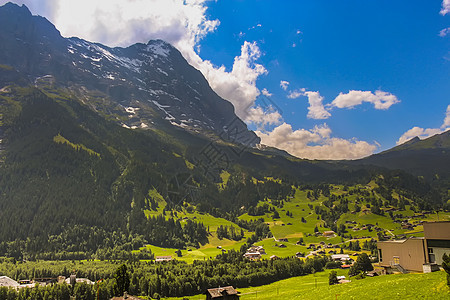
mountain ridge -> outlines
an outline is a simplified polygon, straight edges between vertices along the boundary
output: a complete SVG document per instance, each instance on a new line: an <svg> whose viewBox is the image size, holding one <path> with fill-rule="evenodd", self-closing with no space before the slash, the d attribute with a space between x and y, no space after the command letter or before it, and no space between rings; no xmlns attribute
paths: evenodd
<svg viewBox="0 0 450 300"><path fill-rule="evenodd" d="M373 165L389 169L399 169L404 170L417 176L424 176L429 180L433 180L437 178L450 179L450 169L446 166L450 165L450 129L440 134L435 135L422 140L417 137L412 139L405 143L377 154L358 160L351 162L353 164Z"/></svg>
<svg viewBox="0 0 450 300"><path fill-rule="evenodd" d="M76 37L63 38L55 26L43 17L33 16L25 5L20 7L11 3L0 8L0 39L7 42L0 44L0 64L9 64L35 84L42 78L52 76L54 85L68 87L88 99L92 93L102 93L103 98L110 98L110 103L120 118L121 125L131 128L148 128L165 122L185 129L198 134L220 136L230 124L238 128L239 134L235 141L241 143L248 143L253 147L261 141L254 132L248 130L246 124L235 115L233 104L219 97L211 88L201 72L190 66L177 49L162 40L153 40L146 44L138 43L125 48L117 47L111 48L98 43L89 42Z"/></svg>

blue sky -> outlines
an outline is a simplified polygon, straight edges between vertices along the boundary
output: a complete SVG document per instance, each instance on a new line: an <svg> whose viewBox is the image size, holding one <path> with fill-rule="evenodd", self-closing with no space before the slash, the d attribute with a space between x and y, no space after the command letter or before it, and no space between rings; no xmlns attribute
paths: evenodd
<svg viewBox="0 0 450 300"><path fill-rule="evenodd" d="M273 94L272 99L282 110L283 119L294 128L311 128L324 122L333 130L333 135L347 139L355 137L370 142L377 141L380 145L378 151L394 146L401 135L413 127L438 128L442 125L447 107L450 103L450 36L439 37L439 32L450 25L450 15L440 16L441 2L437 1L404 1L284 1L282 5L275 1L230 1L211 2L208 12L211 18L219 18L221 23L215 32L207 36L201 43L201 56L218 64L230 65L243 40L256 41L263 55L258 61L269 71L257 81L258 88L266 88ZM287 92L280 88L280 80L290 81L289 90L305 88L310 91L319 91L325 103L331 103L339 93L346 93L350 90L373 91L380 90L391 93L400 101L386 110L378 110L368 103L349 109L333 109L329 118L323 121L307 118L308 98L304 96L294 99L287 99Z"/></svg>
<svg viewBox="0 0 450 300"><path fill-rule="evenodd" d="M234 104L238 115L248 123L262 138L263 143L281 148L299 157L326 159L354 159L382 151L417 135L422 138L450 129L450 1L427 1L373 0L369 1L231 0L204 1L199 0L70 1L66 0L18 1L26 4L34 14L43 15L54 23L64 36L76 36L112 46L125 46L159 37L175 45L190 63L201 70L217 93Z"/></svg>

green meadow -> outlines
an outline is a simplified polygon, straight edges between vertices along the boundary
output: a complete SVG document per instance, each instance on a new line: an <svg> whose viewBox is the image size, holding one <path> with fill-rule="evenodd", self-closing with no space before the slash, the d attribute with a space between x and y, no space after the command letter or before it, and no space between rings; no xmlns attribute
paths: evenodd
<svg viewBox="0 0 450 300"><path fill-rule="evenodd" d="M263 286L246 288L238 288L242 300L253 299L349 299L443 299L450 299L450 290L446 283L446 277L445 272L441 271L427 274L418 273L406 274L400 274L381 276L359 280L354 279L348 283L331 286L327 283L330 270L305 276L291 278ZM205 295L199 295L186 297L183 299L205 299ZM338 275L343 275L347 276L347 271L343 270L338 270ZM182 298L167 298L173 300Z"/></svg>
<svg viewBox="0 0 450 300"><path fill-rule="evenodd" d="M321 194L315 199L306 197L312 190L301 190L296 188L293 196L284 201L281 205L269 199L259 202L258 206L267 205L271 210L276 209L279 215L278 219L273 217L273 212L269 212L261 216L251 216L246 213L237 218L247 221L263 218L270 228L273 237L264 239L255 244L264 246L266 253L262 258L268 258L273 255L281 257L292 256L299 252L308 254L310 250L306 248L307 244L324 242L334 244L340 244L350 239L336 236L328 237L314 235L315 226L321 232L331 229L324 227L325 222L315 213L315 206L325 207L323 203L328 199ZM149 249L157 256L166 256L171 255L173 258L191 263L195 260L200 260L212 258L219 254L224 250L238 250L252 234L244 229L244 239L237 241L225 239L218 239L216 232L219 226L232 226L239 230L241 229L234 223L225 219L198 212L195 207L185 202L179 211L163 211L167 204L163 197L154 189L149 191L148 196L158 203L158 208L154 210L145 210L147 217L155 216L165 213L166 218L174 218L183 224L188 219L201 222L209 229L210 234L207 244L201 245L198 249L192 248L182 250L182 256L178 258L175 252L179 249L165 248L149 245L144 247ZM345 197L349 200L349 211L341 216L337 222L338 226L342 224L347 226L347 235L359 240L361 245L365 239L377 238L377 230L362 229L365 224L372 224L386 230L386 235L393 237L402 234L409 236L423 236L423 227L419 225L412 230L402 229L400 224L393 221L387 213L380 215L374 214L368 209L354 212L357 195L349 193L349 188L341 185L330 185L330 192L335 195ZM450 213L429 214L424 217L413 219L414 213L412 205L406 205L405 210L399 210L394 213L402 215L413 223L417 224L421 221L450 220ZM224 188L227 184L230 174L224 171L221 175L223 182L218 184L218 188ZM371 182L364 186L358 185L353 187L370 190L376 187L375 183ZM296 245L301 237L306 245ZM366 203L360 203L360 207L365 208ZM289 241L278 242L282 238ZM271 178L265 178L265 180L276 180ZM346 251L344 252L351 254L354 252ZM349 222L356 222L356 224L349 224ZM326 249L327 253L332 249Z"/></svg>

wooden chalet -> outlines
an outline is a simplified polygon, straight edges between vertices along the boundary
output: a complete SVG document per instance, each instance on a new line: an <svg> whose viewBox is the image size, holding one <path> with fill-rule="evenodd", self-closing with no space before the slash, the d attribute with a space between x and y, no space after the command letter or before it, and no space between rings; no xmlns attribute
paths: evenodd
<svg viewBox="0 0 450 300"><path fill-rule="evenodd" d="M210 289L207 290L206 295L206 300L216 299L220 299L229 300L239 299L238 291L231 286L225 286L227 287L222 287Z"/></svg>

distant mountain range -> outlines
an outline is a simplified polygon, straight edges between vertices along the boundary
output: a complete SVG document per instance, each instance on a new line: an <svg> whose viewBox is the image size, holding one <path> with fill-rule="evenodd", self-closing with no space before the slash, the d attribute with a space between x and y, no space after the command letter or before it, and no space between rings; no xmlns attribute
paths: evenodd
<svg viewBox="0 0 450 300"><path fill-rule="evenodd" d="M414 138L405 143L383 152L368 157L363 159L354 161L354 164L374 165L390 169L401 169L418 176L423 176L431 180L442 179L446 179L450 178L450 131L445 132L420 141L418 137Z"/></svg>

